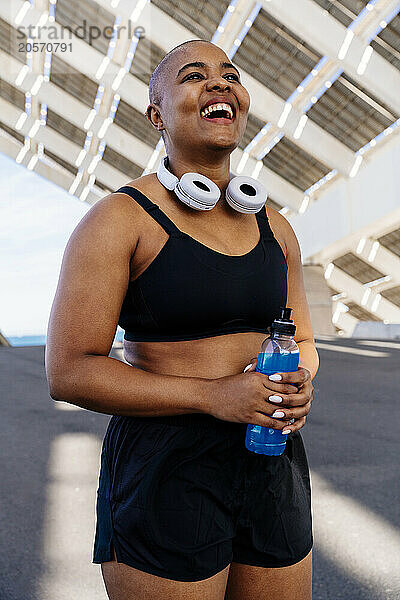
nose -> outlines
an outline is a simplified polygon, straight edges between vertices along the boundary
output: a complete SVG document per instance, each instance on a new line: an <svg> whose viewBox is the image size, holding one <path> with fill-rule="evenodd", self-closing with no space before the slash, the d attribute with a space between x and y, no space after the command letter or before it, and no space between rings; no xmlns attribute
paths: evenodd
<svg viewBox="0 0 400 600"><path fill-rule="evenodd" d="M208 89L213 89L224 90L228 91L231 90L231 83L222 77L218 75L216 77L212 78L209 79L207 85Z"/></svg>

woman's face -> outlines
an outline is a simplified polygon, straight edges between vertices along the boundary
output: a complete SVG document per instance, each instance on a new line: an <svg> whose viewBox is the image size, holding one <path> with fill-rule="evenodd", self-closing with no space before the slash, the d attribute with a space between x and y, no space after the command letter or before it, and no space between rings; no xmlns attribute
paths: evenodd
<svg viewBox="0 0 400 600"><path fill-rule="evenodd" d="M224 52L214 44L192 43L172 57L170 68L165 77L162 105L160 110L165 132L165 138L168 149L177 148L183 153L187 147L191 155L196 148L199 152L206 149L226 149L232 152L238 145L245 131L250 103L250 95L240 82L240 74L230 64L230 60ZM215 104L228 103L232 108L233 115L220 118L220 113L209 113L208 118L203 112L205 105L211 101ZM203 65L184 66L194 62L205 64Z"/></svg>

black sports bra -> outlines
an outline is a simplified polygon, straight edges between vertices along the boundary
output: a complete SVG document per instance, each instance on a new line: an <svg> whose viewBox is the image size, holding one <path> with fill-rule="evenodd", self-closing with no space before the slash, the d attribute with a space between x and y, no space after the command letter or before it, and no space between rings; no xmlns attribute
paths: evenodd
<svg viewBox="0 0 400 600"><path fill-rule="evenodd" d="M154 260L135 280L130 282L121 309L119 320L120 327L125 330L124 339L131 341L173 341L197 339L227 334L252 331L265 333L272 322L280 313L279 308L286 306L287 294L287 264L282 249L272 233L264 206L256 215L260 236L259 242L251 251L243 255L232 256L215 251L179 230L161 209L138 190L129 186L123 186L114 193L126 193L142 206L163 228L170 236Z"/></svg>

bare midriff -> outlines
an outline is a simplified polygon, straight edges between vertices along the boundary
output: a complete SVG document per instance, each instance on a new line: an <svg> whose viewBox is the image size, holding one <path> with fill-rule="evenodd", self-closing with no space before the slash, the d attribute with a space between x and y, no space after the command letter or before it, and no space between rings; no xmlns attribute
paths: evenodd
<svg viewBox="0 0 400 600"><path fill-rule="evenodd" d="M250 362L253 357L257 357L262 342L267 334L255 332L243 332L193 340L156 342L144 342L124 341L124 357L127 362L144 370L160 374L188 377L217 378L241 373Z"/></svg>

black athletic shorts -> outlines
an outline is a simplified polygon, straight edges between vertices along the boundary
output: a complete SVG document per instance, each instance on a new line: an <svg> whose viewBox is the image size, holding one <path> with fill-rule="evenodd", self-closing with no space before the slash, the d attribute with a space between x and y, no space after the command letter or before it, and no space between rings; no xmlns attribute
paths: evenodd
<svg viewBox="0 0 400 600"><path fill-rule="evenodd" d="M245 446L246 424L223 421L207 415L197 413L159 417L138 417L112 416L103 441L97 500L97 520L92 563L100 563L112 560L112 544L118 561L152 574L177 581L197 581L211 577L232 562L265 567L281 567L296 563L308 554L313 545L310 482L307 459L300 431L288 434L285 451L281 456L267 456L249 451Z"/></svg>

